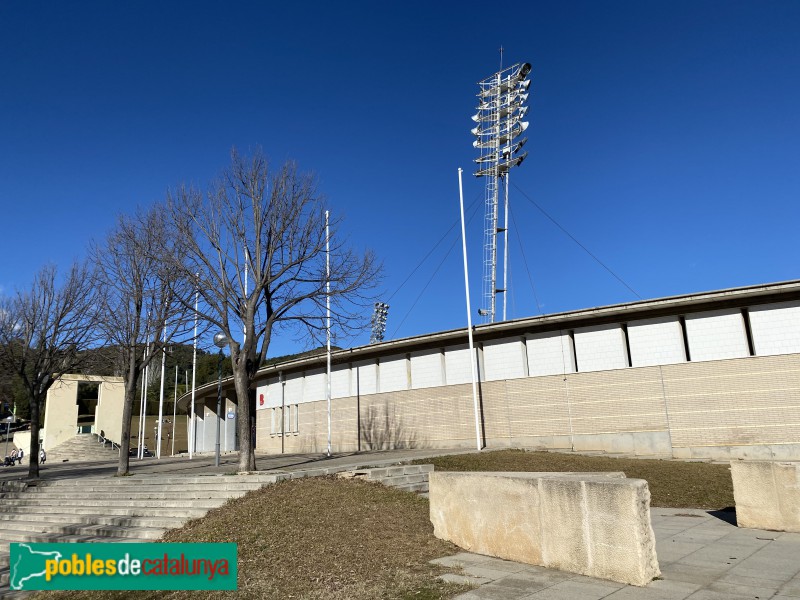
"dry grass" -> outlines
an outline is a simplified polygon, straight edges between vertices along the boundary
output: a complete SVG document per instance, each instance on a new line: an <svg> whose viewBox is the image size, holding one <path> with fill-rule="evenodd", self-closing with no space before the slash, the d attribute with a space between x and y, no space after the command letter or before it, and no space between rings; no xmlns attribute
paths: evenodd
<svg viewBox="0 0 800 600"><path fill-rule="evenodd" d="M58 593L57 597L89 599L122 598L151 599L176 598L250 598L352 600L383 598L393 600L447 598L467 588L442 583L435 579L443 570L428 564L429 560L457 552L458 548L433 537L427 500L412 494L365 482L324 477L281 482L250 493L210 512L204 519L193 520L181 528L168 532L163 542L234 542L238 544L239 591L235 592L83 592ZM57 596L50 592L41 596L47 598Z"/></svg>
<svg viewBox="0 0 800 600"><path fill-rule="evenodd" d="M580 472L593 471L622 471L630 478L639 478L647 480L651 494L651 505L658 507L720 509L734 506L732 482L729 467L725 465L671 460L632 459L518 450L501 450L474 454L446 456L423 460L417 463L433 463L438 471L540 471L553 472L576 471Z"/></svg>

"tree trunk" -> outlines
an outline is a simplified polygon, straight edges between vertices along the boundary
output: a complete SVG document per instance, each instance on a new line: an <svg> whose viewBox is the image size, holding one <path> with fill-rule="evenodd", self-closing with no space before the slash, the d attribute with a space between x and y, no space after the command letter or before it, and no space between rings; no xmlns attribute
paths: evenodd
<svg viewBox="0 0 800 600"><path fill-rule="evenodd" d="M254 450L251 437L250 422L249 381L244 360L233 361L234 381L238 405L237 416L237 430L239 441L239 471L252 471L256 470Z"/></svg>
<svg viewBox="0 0 800 600"><path fill-rule="evenodd" d="M126 384L125 389L122 420L122 426L120 444L120 451L117 475L122 476L127 475L129 471L129 456L131 427L132 411L135 395L135 385Z"/></svg>
<svg viewBox="0 0 800 600"><path fill-rule="evenodd" d="M39 424L40 416L40 398L36 397L31 403L30 408L31 417L29 459L29 469L28 478L39 478L39 434L40 428Z"/></svg>

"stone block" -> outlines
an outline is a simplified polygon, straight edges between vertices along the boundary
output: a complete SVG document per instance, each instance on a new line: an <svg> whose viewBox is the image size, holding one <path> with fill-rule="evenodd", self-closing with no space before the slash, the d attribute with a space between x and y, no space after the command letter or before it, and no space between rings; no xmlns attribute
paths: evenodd
<svg viewBox="0 0 800 600"><path fill-rule="evenodd" d="M637 585L645 585L660 573L655 551L655 540L649 517L649 492L646 481L625 479L623 473L451 473L435 472L430 474L430 513L435 535L472 552Z"/></svg>
<svg viewBox="0 0 800 600"><path fill-rule="evenodd" d="M800 462L748 461L732 461L731 468L736 508L737 522L740 527L762 529L800 533Z"/></svg>

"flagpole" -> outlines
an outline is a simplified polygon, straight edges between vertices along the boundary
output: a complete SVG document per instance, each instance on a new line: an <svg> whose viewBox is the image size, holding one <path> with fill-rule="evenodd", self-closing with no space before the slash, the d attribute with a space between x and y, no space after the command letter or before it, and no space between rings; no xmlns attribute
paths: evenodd
<svg viewBox="0 0 800 600"><path fill-rule="evenodd" d="M472 389L475 419L476 441L477 448L480 452L482 448L482 438L481 434L479 406L477 392L476 359L474 350L470 300L467 257L467 248L466 244L464 211L462 177L462 170L460 167L458 170L462 239L464 270L466 303L468 330L469 352L472 376Z"/></svg>
<svg viewBox="0 0 800 600"><path fill-rule="evenodd" d="M328 427L327 448L327 455L331 457L331 361L331 322L330 299L330 254L329 215L329 211L326 210L325 215L326 245L326 335L327 357L326 380L327 420Z"/></svg>
<svg viewBox="0 0 800 600"><path fill-rule="evenodd" d="M156 452L156 458L160 459L161 455L161 441L162 431L163 409L164 396L165 374L165 369L166 347L165 343L166 339L166 321L165 323L162 336L162 350L161 373L161 379L159 403L159 407L157 429Z"/></svg>
<svg viewBox="0 0 800 600"><path fill-rule="evenodd" d="M195 393L196 375L197 353L197 337L198 313L199 289L197 289L195 296L194 332L193 349L192 376L192 387L191 404L189 452L189 458L193 459L193 454L196 448L195 423L196 419L195 406Z"/></svg>

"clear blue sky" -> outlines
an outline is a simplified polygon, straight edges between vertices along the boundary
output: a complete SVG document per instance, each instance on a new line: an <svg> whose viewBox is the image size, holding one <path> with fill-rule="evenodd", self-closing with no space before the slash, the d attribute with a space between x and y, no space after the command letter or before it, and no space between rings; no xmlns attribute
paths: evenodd
<svg viewBox="0 0 800 600"><path fill-rule="evenodd" d="M800 221L800 2L527 2L490 12L485 2L278 3L258 2L36 2L0 1L0 203L2 210L0 286L5 292L26 284L34 271L48 261L64 265L83 254L88 239L105 234L118 213L163 197L165 189L184 181L205 183L227 164L231 146L244 150L260 145L275 162L291 158L315 173L334 213L343 216L352 244L371 247L384 260L386 300L458 217L456 167L474 168L471 129L477 83L499 67L498 46L505 46L505 62L532 62L528 159L511 177L515 183L645 298L798 278L797 228ZM538 314L517 238L519 234L542 311L549 313L637 299L512 188L511 318ZM460 247L454 230L391 301L387 337L401 337L465 325ZM479 300L482 206L468 231L474 309ZM483 180L465 177L466 203L482 196ZM295 348L287 341L277 341L270 355L282 354ZM442 259L444 263L412 311L412 305Z"/></svg>

